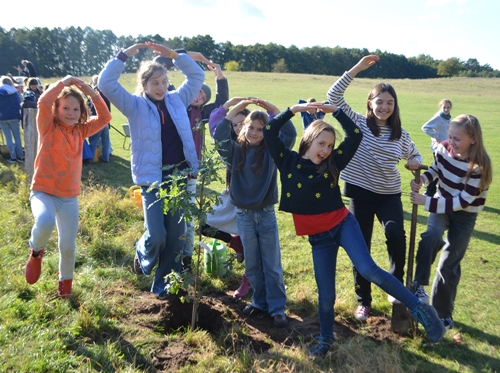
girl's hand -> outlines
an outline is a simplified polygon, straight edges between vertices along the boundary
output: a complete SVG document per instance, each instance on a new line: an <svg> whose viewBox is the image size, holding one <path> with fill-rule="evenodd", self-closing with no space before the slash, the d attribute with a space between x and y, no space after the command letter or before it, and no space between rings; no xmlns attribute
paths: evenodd
<svg viewBox="0 0 500 373"><path fill-rule="evenodd" d="M298 112L304 112L312 109L316 109L311 104L307 103L299 103L301 104L296 104L290 107L290 111L294 114Z"/></svg>
<svg viewBox="0 0 500 373"><path fill-rule="evenodd" d="M420 205L425 205L425 204L427 197L416 192L411 192L411 201L413 204Z"/></svg>
<svg viewBox="0 0 500 373"><path fill-rule="evenodd" d="M227 119L230 121L232 121L237 114L238 113L244 109L249 105L254 103L252 100L244 99L237 104L227 113L226 118Z"/></svg>
<svg viewBox="0 0 500 373"><path fill-rule="evenodd" d="M205 57L202 53L198 52L188 51L187 54L195 61L205 63L209 68L212 64L212 62Z"/></svg>
<svg viewBox="0 0 500 373"><path fill-rule="evenodd" d="M351 68L348 72L351 77L355 77L359 72L367 69L372 66L377 62L379 61L380 57L376 55L370 55L363 57L356 65Z"/></svg>
<svg viewBox="0 0 500 373"><path fill-rule="evenodd" d="M208 68L216 75L217 79L224 79L224 74L223 76L222 70L220 65L216 63L210 62L211 63L207 64Z"/></svg>
<svg viewBox="0 0 500 373"><path fill-rule="evenodd" d="M87 96L91 97L92 98L97 97L97 94L91 86L86 83L82 82L84 84L74 84L79 90Z"/></svg>
<svg viewBox="0 0 500 373"><path fill-rule="evenodd" d="M248 99L244 97L234 97L225 102L223 106L225 110L227 110L234 105L235 105L242 101Z"/></svg>
<svg viewBox="0 0 500 373"><path fill-rule="evenodd" d="M416 183L415 180L411 180L410 185L412 192L416 192L418 193L423 184L421 180L420 184Z"/></svg>
<svg viewBox="0 0 500 373"><path fill-rule="evenodd" d="M315 102L317 103L311 103L311 105L315 106L317 109L325 113L335 113L338 109L339 108L335 105L327 103L319 102Z"/></svg>
<svg viewBox="0 0 500 373"><path fill-rule="evenodd" d="M80 79L70 75L68 75L61 79L65 86L69 86L73 85L78 86L78 85L87 84L82 80Z"/></svg>
<svg viewBox="0 0 500 373"><path fill-rule="evenodd" d="M272 113L278 114L280 113L279 109L273 104L269 102L266 100L258 98L252 98L251 101L258 106L262 107L263 108L267 111L274 112Z"/></svg>
<svg viewBox="0 0 500 373"><path fill-rule="evenodd" d="M131 46L124 50L123 49L123 53L130 57L137 55L139 53L140 49L146 48L147 46L147 45L143 43L138 43L140 44L135 44Z"/></svg>
<svg viewBox="0 0 500 373"><path fill-rule="evenodd" d="M175 59L179 58L179 54L173 50L163 45L150 42L146 42L143 48L146 47L152 49L154 54L165 57Z"/></svg>
<svg viewBox="0 0 500 373"><path fill-rule="evenodd" d="M420 164L418 160L414 159L410 159L405 166L408 170L412 170L413 171L418 169L421 164Z"/></svg>

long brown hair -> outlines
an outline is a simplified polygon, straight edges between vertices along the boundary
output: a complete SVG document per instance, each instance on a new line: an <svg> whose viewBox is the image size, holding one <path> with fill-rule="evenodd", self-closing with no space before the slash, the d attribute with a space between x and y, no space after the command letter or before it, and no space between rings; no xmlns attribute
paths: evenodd
<svg viewBox="0 0 500 373"><path fill-rule="evenodd" d="M83 124L87 122L89 115L88 108L85 102L85 100L81 92L77 89L71 86L64 88L58 96L54 104L53 109L54 122L58 124L62 123L58 117L57 112L60 105L60 100L71 96L77 99L79 103L81 113L78 122L75 126Z"/></svg>
<svg viewBox="0 0 500 373"><path fill-rule="evenodd" d="M264 127L269 122L269 118L268 114L262 111L258 110L254 110L248 114L244 121L243 126L237 138L237 141L240 146L239 148L240 156L240 161L236 168L237 172L238 171L242 170L244 166L246 161L246 157L250 144L246 137L246 132L247 128L252 122L256 120L261 122ZM251 167L255 174L259 175L262 169L264 155L267 149L266 145L264 140L262 140L258 147L256 155L256 161Z"/></svg>
<svg viewBox="0 0 500 373"><path fill-rule="evenodd" d="M392 130L390 140L399 140L402 134L402 130L399 107L397 97L395 90L392 85L385 83L379 83L373 87L369 93L367 100L367 125L370 129L374 136L378 137L380 134L380 129L376 122L376 118L373 110L370 105L370 101L374 99L384 92L388 92L392 96L394 100L394 111L388 119L387 124Z"/></svg>
<svg viewBox="0 0 500 373"><path fill-rule="evenodd" d="M449 128L461 128L469 137L475 141L475 143L470 145L468 153L469 164L469 168L465 179L468 180L473 172L479 168L481 173L481 180L479 188L482 193L492 182L492 167L490 158L484 146L482 131L478 119L472 115L462 114L457 117L450 122Z"/></svg>
<svg viewBox="0 0 500 373"><path fill-rule="evenodd" d="M303 133L299 146L298 152L299 156L303 156L308 150L312 144L315 139L324 131L332 133L334 137L334 142L332 151L328 157L321 162L318 166L317 173L322 174L327 171L332 175L334 182L334 186L336 186L338 182L339 170L333 165L331 160L334 156L335 143L339 134L337 130L328 123L322 120L315 120L309 125Z"/></svg>

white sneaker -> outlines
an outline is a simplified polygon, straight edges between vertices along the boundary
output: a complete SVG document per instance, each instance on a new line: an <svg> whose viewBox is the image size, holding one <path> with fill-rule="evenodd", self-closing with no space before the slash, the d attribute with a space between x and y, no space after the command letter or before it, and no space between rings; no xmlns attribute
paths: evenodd
<svg viewBox="0 0 500 373"><path fill-rule="evenodd" d="M401 304L401 302L397 299L391 295L388 295L388 301L392 304Z"/></svg>
<svg viewBox="0 0 500 373"><path fill-rule="evenodd" d="M372 307L368 306L359 305L356 309L354 315L356 319L362 322L365 322L367 319L371 310L371 308Z"/></svg>
<svg viewBox="0 0 500 373"><path fill-rule="evenodd" d="M421 285L416 281L414 281L413 284L413 291L416 297L417 296L423 303L427 304L430 304L428 295L427 295L423 286Z"/></svg>

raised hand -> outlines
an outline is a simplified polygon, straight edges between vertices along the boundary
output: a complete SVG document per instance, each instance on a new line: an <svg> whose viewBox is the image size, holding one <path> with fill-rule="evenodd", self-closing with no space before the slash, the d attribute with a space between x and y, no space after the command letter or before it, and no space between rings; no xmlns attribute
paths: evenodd
<svg viewBox="0 0 500 373"><path fill-rule="evenodd" d="M369 56L364 56L360 61L349 70L349 75L353 76L352 77L356 76L359 72L367 69L372 66L381 59L380 58L380 57L376 55L367 55Z"/></svg>
<svg viewBox="0 0 500 373"><path fill-rule="evenodd" d="M141 49L148 47L147 44L141 43L137 44L135 44L131 46L124 50L123 49L123 53L130 57L137 55Z"/></svg>

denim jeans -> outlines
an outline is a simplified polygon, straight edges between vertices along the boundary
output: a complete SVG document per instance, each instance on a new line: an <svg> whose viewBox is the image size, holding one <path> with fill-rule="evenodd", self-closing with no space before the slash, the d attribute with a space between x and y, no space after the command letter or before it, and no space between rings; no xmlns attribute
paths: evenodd
<svg viewBox="0 0 500 373"><path fill-rule="evenodd" d="M30 204L35 222L32 228L29 244L34 251L39 251L45 248L48 241L51 236L55 226L57 226L58 236L58 247L60 256L59 267L59 280L73 279L76 256L76 239L78 230L79 216L78 197L65 198L59 197L38 191L32 191L30 195Z"/></svg>
<svg viewBox="0 0 500 373"><path fill-rule="evenodd" d="M427 229L421 236L416 257L415 280L421 285L429 285L431 267L436 258L438 251L442 250L433 285L431 295L432 304L441 318L447 318L452 316L457 289L460 280L461 272L460 263L464 256L474 230L477 214L464 211L457 211L441 214L431 213L428 218ZM443 233L448 230L446 242L443 242Z"/></svg>
<svg viewBox="0 0 500 373"><path fill-rule="evenodd" d="M136 245L136 250L142 270L145 275L150 275L157 263L157 267L151 291L156 294L164 293L166 285L165 277L173 270L180 273L181 267L181 257L183 246L183 242L180 238L185 232L185 225L184 221L181 217L182 211L169 212L164 215L163 208L163 201L158 201L157 190L148 192L148 187L142 185L141 190L144 213L145 227L146 231L139 240Z"/></svg>
<svg viewBox="0 0 500 373"><path fill-rule="evenodd" d="M280 248L277 223L275 214L274 205L257 210L237 209L237 227L244 247L245 265L245 273L254 291L252 301L252 305L261 310L266 311L272 316L285 313L286 297L282 269Z"/></svg>
<svg viewBox="0 0 500 373"><path fill-rule="evenodd" d="M109 162L110 155L111 151L111 145L109 131L109 124L100 131L93 135L89 137L89 145L93 155L95 156L95 153L100 139L101 141L101 157L100 155L101 160L105 162Z"/></svg>
<svg viewBox="0 0 500 373"><path fill-rule="evenodd" d="M5 137L6 144L10 154L11 159L16 160L16 158L24 158L24 153L21 140L20 129L20 122L16 119L12 120L8 120L0 121L0 126ZM14 138L14 143L12 139L12 138Z"/></svg>
<svg viewBox="0 0 500 373"><path fill-rule="evenodd" d="M321 336L327 338L333 338L334 312L334 304L336 296L335 289L335 277L338 248L342 246L361 275L369 281L374 283L398 300L411 310L418 306L419 300L398 280L392 275L378 267L371 257L357 221L350 212L341 223L327 232L309 236L309 241L312 247L313 261L316 281L318 288L318 310Z"/></svg>
<svg viewBox="0 0 500 373"><path fill-rule="evenodd" d="M383 196L378 200L374 201L370 201L355 199L351 199L349 209L353 214L358 222L362 233L369 251L370 251L374 221L375 215L383 227L386 239L386 243L390 266L388 272L394 276L403 283L405 260L406 262L406 238L404 228L404 222L403 209L400 195L391 195L389 196ZM359 272L355 265L353 269L355 290L358 302L365 306L371 306L372 299L371 292L371 284Z"/></svg>

